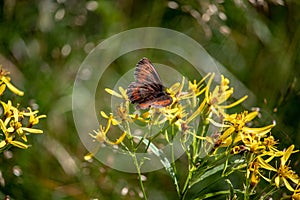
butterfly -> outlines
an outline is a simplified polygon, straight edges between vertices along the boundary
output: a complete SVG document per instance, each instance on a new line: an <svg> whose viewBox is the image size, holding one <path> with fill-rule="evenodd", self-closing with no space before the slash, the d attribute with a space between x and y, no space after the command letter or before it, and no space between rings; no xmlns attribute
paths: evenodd
<svg viewBox="0 0 300 200"><path fill-rule="evenodd" d="M168 106L172 104L173 100L169 93L166 92L161 80L157 72L152 64L149 59L143 58L137 63L134 74L135 82L130 83L127 90L127 95L131 103L133 104L137 103L136 109L146 109L150 107L156 108L160 108Z"/></svg>

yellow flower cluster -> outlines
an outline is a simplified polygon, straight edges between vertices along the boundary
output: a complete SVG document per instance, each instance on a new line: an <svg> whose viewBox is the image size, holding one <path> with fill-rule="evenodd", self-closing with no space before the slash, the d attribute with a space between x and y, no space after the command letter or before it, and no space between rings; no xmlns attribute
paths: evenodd
<svg viewBox="0 0 300 200"><path fill-rule="evenodd" d="M216 122L212 119L208 120L216 126L221 128L221 133L222 133L215 143L215 152L223 147L230 147L231 153L236 154L246 151L250 152L251 156L249 160L249 165L247 171L247 178L250 178L250 184L255 187L259 181L260 176L269 182L274 184L279 188L282 183L285 185L288 190L295 192L300 192L300 190L292 187L289 181L290 181L299 188L300 183L300 179L297 174L286 165L289 158L292 153L299 152L293 150L295 145L291 145L286 151L279 151L276 146L277 142L271 134L270 131L275 125L275 123L262 127L256 128L248 127L248 124L259 114L258 111L249 112L244 110L242 113L227 114L224 109L225 108L234 107L231 105L238 105L236 103L226 106L220 106L220 104L228 99L232 93L233 89L228 88L229 81L223 78L219 87L218 85L211 94L206 96L207 101L212 105L212 109L222 120L222 124ZM280 165L278 169L269 164L274 158L280 158ZM267 178L262 171L264 168L264 172L270 176L271 171L276 172L273 178ZM236 102L240 103L245 98L243 98ZM223 90L219 88L225 88Z"/></svg>
<svg viewBox="0 0 300 200"><path fill-rule="evenodd" d="M33 128L33 126L39 123L39 119L47 117L44 115L38 115L38 111L33 111L29 106L27 109L21 110L17 107L13 106L11 100L8 100L7 103L1 100L0 101L2 107L2 111L0 121L0 130L1 128L0 137L0 152L6 150L12 146L18 147L19 148L26 149L29 147L28 144L24 144L27 142L27 135L31 133L36 134L40 134L44 132L39 129ZM10 80L9 73L0 66L0 95L2 95L7 87L9 89L14 93L22 96L24 93L11 84Z"/></svg>
<svg viewBox="0 0 300 200"><path fill-rule="evenodd" d="M269 182L277 187L283 185L289 190L294 192L294 197L299 196L300 190L300 179L288 165L288 160L291 154L297 152L292 145L284 151L277 150L277 142L271 134L271 130L275 125L275 123L262 127L252 127L248 125L258 116L259 111L244 111L240 113L228 113L228 109L235 107L247 99L247 95L230 104L226 104L232 96L234 89L229 86L230 81L222 75L220 83L212 88L214 78L215 74L207 74L201 81L189 81L187 85L184 78L181 83L176 83L166 90L173 99L173 103L167 107L161 108L151 108L143 112L134 110L130 113L131 108L125 91L121 86L117 92L110 89L106 89L107 93L124 100L117 108L116 115L110 114L109 116L102 112L102 116L108 119L106 128L100 125L100 129L91 135L96 141L110 145L121 144L126 137L130 140L132 138L130 124L137 122L145 123L147 126L164 125L162 129L158 134L164 134L168 127L172 127L172 131L176 130L182 134L182 145L190 162L190 175L186 181L183 192L177 191L183 195L188 189L193 173L198 170L200 156L204 142L211 144L212 148L207 152L210 157L218 158L218 155L230 156L239 155L245 155L245 162L241 164L240 168L244 168L246 172L245 177L249 184L252 188L256 187L260 181L260 177ZM111 125L122 125L126 130L114 143L106 137ZM274 168L270 163L276 159L280 159L280 166ZM209 133L207 126L213 126L218 129L217 133ZM188 137L192 137L192 142L188 142ZM152 142L156 135L148 140Z"/></svg>

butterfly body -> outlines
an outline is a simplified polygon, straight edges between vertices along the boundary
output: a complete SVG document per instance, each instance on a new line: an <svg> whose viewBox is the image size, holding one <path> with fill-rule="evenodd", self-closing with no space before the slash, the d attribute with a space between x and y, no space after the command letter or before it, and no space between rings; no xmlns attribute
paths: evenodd
<svg viewBox="0 0 300 200"><path fill-rule="evenodd" d="M146 109L150 107L159 108L165 107L173 103L172 97L166 92L161 80L159 76L151 62L147 58L143 58L143 59L139 61L136 67L134 74L136 81L131 83L128 87L127 91L127 95L131 103L135 104L136 103L138 104L136 108L139 109Z"/></svg>

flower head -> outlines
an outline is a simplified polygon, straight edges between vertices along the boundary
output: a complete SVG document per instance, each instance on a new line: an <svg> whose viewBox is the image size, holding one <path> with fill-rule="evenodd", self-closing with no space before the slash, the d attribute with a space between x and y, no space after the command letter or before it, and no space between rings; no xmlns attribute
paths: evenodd
<svg viewBox="0 0 300 200"><path fill-rule="evenodd" d="M294 145L291 145L285 152L281 158L280 160L281 162L279 167L277 170L277 175L275 178L275 183L278 188L282 180L284 184L288 190L293 191L294 191L288 180L289 180L296 184L296 185L300 184L300 179L296 173L289 167L287 161L288 161L291 154L298 151L293 151L294 147Z"/></svg>
<svg viewBox="0 0 300 200"><path fill-rule="evenodd" d="M98 130L96 132L94 129L94 134L91 134L89 135L97 141L101 143L106 143L112 145L116 145L122 142L126 135L126 132L125 132L114 142L107 138L107 134L110 128L111 128L111 124L115 125L119 123L114 119L114 118L112 114L108 117L104 112L101 112L104 117L108 119L106 127L100 125Z"/></svg>
<svg viewBox="0 0 300 200"><path fill-rule="evenodd" d="M6 103L0 100L3 110L3 114L2 118L0 122L1 131L5 137L0 143L0 150L8 145L11 145L25 149L29 147L23 142L27 142L27 136L29 133L38 134L44 133L41 129L31 128L38 123L40 118L45 118L47 115L37 115L38 111L32 111L29 107L28 110L20 111L17 107L13 106L10 100Z"/></svg>
<svg viewBox="0 0 300 200"><path fill-rule="evenodd" d="M23 92L18 89L12 84L11 85L10 78L8 75L10 74L10 73L4 69L3 69L1 65L0 66L0 95L2 95L6 87L12 91L14 93L20 96L23 96L24 94L24 92Z"/></svg>

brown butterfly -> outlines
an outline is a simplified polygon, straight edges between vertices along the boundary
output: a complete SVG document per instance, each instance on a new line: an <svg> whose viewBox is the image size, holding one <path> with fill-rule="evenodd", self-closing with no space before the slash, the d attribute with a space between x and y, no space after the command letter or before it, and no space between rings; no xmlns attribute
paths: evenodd
<svg viewBox="0 0 300 200"><path fill-rule="evenodd" d="M166 92L161 80L158 74L149 59L143 57L138 63L135 70L134 75L136 81L131 83L128 87L127 91L127 95L131 103L137 103L136 109L146 109L150 107L159 108L165 107L172 104L173 100L169 93Z"/></svg>

